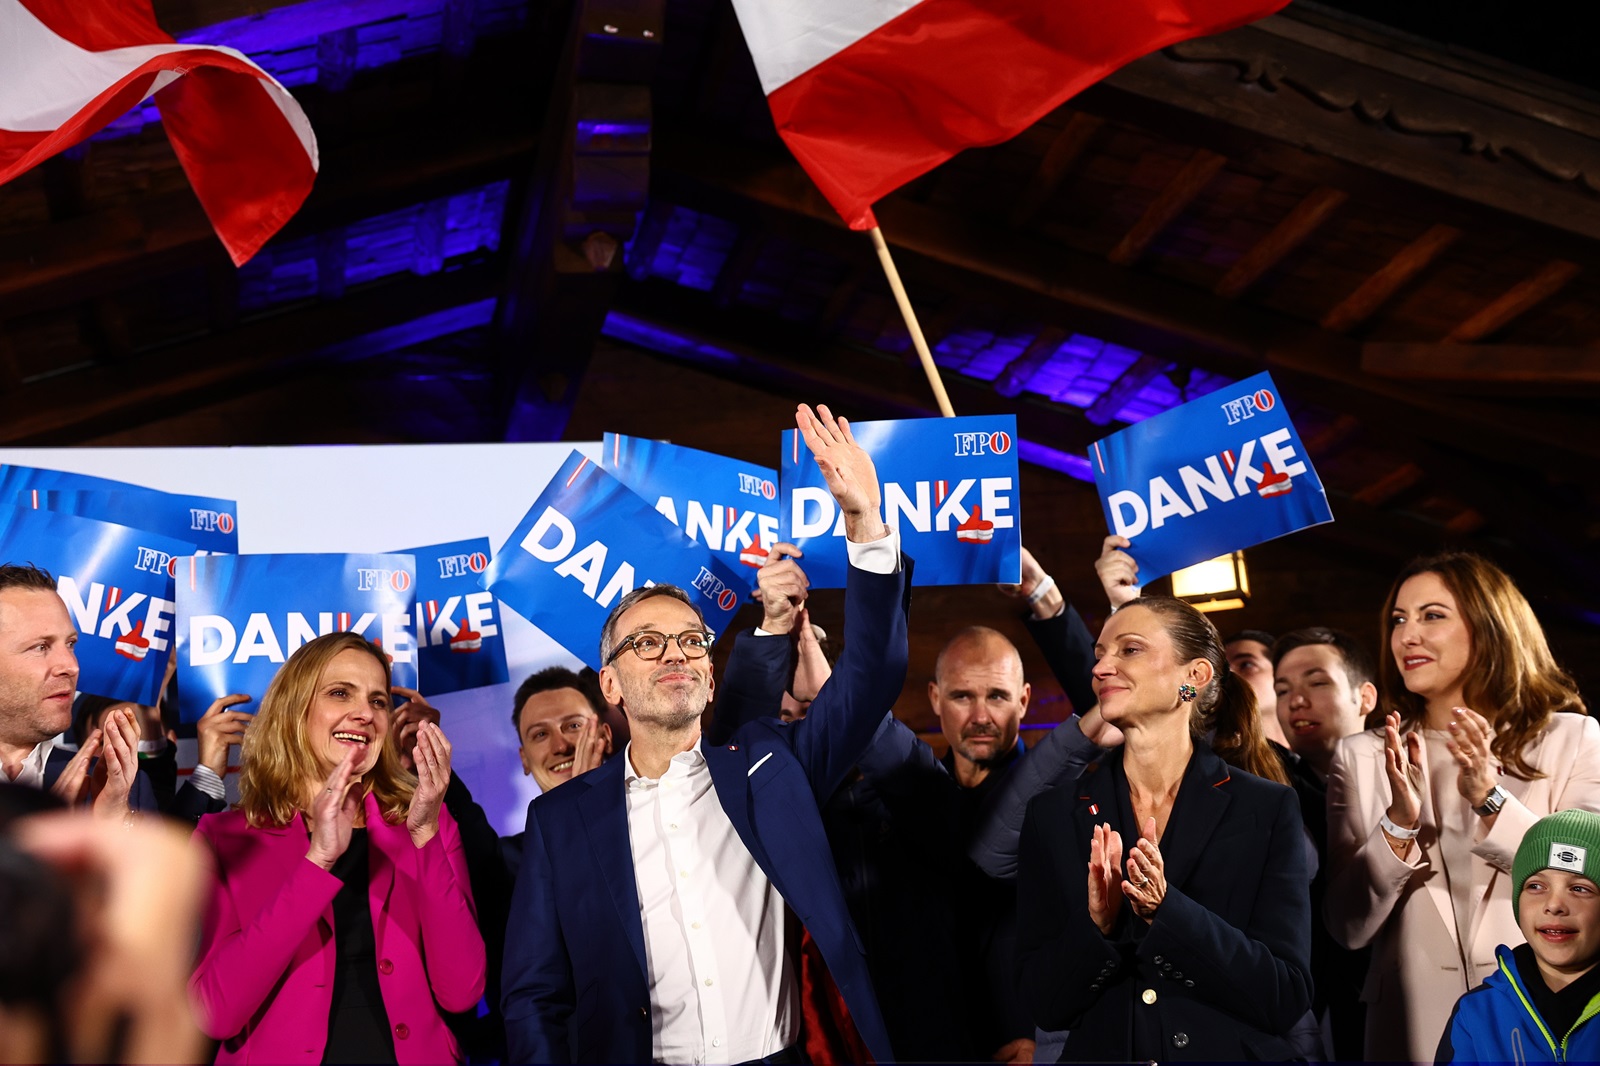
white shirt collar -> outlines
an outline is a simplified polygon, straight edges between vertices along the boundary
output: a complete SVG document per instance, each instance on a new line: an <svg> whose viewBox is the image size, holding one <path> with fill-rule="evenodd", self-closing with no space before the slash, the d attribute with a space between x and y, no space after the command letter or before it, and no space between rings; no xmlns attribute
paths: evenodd
<svg viewBox="0 0 1600 1066"><path fill-rule="evenodd" d="M692 748L674 755L664 776L687 776L706 764L702 748L704 739L703 733ZM631 758L631 738L624 750L624 765L625 787L629 789L654 787L660 779L647 778L637 772Z"/></svg>
<svg viewBox="0 0 1600 1066"><path fill-rule="evenodd" d="M12 783L35 788L43 788L45 771L50 754L56 742L56 738L52 738L36 745L23 762L20 771Z"/></svg>

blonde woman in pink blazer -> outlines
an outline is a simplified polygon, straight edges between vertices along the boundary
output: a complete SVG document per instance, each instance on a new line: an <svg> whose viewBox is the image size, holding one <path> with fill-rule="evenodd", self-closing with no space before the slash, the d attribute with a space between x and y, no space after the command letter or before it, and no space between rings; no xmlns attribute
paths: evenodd
<svg viewBox="0 0 1600 1066"><path fill-rule="evenodd" d="M1367 1005L1366 1059L1431 1061L1455 1001L1496 969L1495 946L1523 943L1511 902L1511 865L1524 833L1541 816L1575 806L1600 811L1600 725L1588 715L1571 679L1558 667L1528 602L1503 572L1478 556L1452 553L1416 561L1395 580L1384 611L1390 652L1379 672L1381 725L1341 740L1330 774L1328 791L1330 878L1325 907L1331 934L1349 948L1374 947L1363 998Z"/></svg>
<svg viewBox="0 0 1600 1066"><path fill-rule="evenodd" d="M389 665L382 650L357 634L342 633L320 637L299 649L275 676L244 743L238 809L202 818L196 833L214 856L215 882L190 989L204 1030L222 1043L217 1063L460 1062L460 1052L440 1013L474 1008L483 992L486 965L459 834L442 801L450 776L450 744L432 722L418 730L415 777L403 769L389 737Z"/></svg>

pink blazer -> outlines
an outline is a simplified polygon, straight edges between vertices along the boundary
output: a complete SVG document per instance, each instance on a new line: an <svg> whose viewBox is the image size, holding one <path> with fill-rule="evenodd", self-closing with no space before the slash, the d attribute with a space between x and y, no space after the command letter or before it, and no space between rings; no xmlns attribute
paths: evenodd
<svg viewBox="0 0 1600 1066"><path fill-rule="evenodd" d="M320 1063L325 1048L336 961L332 903L341 886L339 879L305 858L309 836L300 815L282 829L251 829L240 811L203 816L195 834L209 846L215 863L213 888L203 928L199 962L189 986L203 1030L222 1043L216 1063ZM403 825L388 825L370 795L366 801L371 870L370 901L377 949L379 981L400 1065L461 1062L461 1052L439 1013L475 1008L485 987L485 957L457 826L447 811L441 810L439 832L424 848L416 849Z"/></svg>

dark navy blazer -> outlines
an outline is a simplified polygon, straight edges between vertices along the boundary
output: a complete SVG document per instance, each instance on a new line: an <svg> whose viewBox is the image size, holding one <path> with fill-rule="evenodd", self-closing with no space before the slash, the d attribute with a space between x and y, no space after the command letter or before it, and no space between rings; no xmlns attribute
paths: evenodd
<svg viewBox="0 0 1600 1066"><path fill-rule="evenodd" d="M1103 936L1088 915L1087 866L1094 825L1107 822L1121 834L1125 853L1138 838L1120 749L1105 755L1076 781L1041 794L1029 805L1020 841L1018 958L1021 986L1037 1024L1048 1030L1071 1029L1061 1061L1171 1060L1229 1061L1291 1058L1294 1051L1283 1038L1310 1007L1309 934L1311 920L1302 827L1294 790L1231 768L1202 744L1190 760L1160 844L1169 891L1148 925L1125 902L1111 936Z"/></svg>
<svg viewBox="0 0 1600 1066"><path fill-rule="evenodd" d="M529 811L522 863L512 902L506 942L503 1001L510 1057L513 1062L649 1062L653 1051L644 937L627 822L623 758L617 758L532 801ZM849 915L818 808L848 774L902 688L907 662L906 574L877 575L850 568L845 602L846 649L805 719L790 726L769 718L746 724L726 746L702 746L719 801L748 850L813 938L851 1012L852 1019L878 1063L892 1062L892 1053L868 974L864 950Z"/></svg>

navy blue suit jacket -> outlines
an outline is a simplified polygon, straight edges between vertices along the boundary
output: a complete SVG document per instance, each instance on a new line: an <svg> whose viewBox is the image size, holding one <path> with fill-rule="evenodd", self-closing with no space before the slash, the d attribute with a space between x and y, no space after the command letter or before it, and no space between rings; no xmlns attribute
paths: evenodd
<svg viewBox="0 0 1600 1066"><path fill-rule="evenodd" d="M617 758L536 799L529 807L526 837L507 930L503 1000L510 1059L514 1062L649 1062L653 1050L644 938L627 821L623 759ZM907 657L905 572L881 576L850 568L845 603L847 647L805 720L789 725L770 719L748 723L724 746L702 746L721 806L755 860L814 939L859 1031L878 1063L892 1062L892 1053L870 980L862 944L849 915L818 808L846 777L902 689Z"/></svg>

